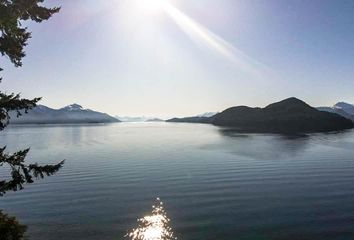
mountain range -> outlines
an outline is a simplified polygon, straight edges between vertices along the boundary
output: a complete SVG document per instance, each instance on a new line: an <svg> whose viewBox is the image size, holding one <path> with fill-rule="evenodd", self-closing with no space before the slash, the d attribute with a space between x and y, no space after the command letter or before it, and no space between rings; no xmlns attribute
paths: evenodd
<svg viewBox="0 0 354 240"><path fill-rule="evenodd" d="M244 132L325 132L354 128L354 105L343 102L339 102L332 107L322 107L314 108L302 101L296 98L289 98L282 101L271 104L264 108L252 108L244 106L231 107L219 113L209 112L191 117L170 119L166 121L168 122L206 123L221 126L231 127ZM144 117L113 117L107 114L84 108L76 103L59 109L55 109L40 105L29 111L28 114L24 114L17 119L16 112L10 112L10 124L59 124L82 123L109 123L125 121L130 122L159 122L164 120L158 118Z"/></svg>
<svg viewBox="0 0 354 240"><path fill-rule="evenodd" d="M264 108L252 108L244 106L231 107L211 117L200 117L174 118L166 121L171 122L207 123L219 126L231 127L241 132L280 133L297 133L324 132L335 131L353 128L354 124L351 120L332 112L319 111L319 110L310 106L304 102L296 98L289 98L279 102L271 104Z"/></svg>
<svg viewBox="0 0 354 240"><path fill-rule="evenodd" d="M321 111L336 113L344 117L352 120L353 122L354 120L354 105L348 103L342 102L340 102L331 107L318 107L317 109Z"/></svg>
<svg viewBox="0 0 354 240"><path fill-rule="evenodd" d="M120 122L119 120L105 113L95 111L88 109L84 109L81 105L73 104L59 109L53 109L43 105L39 105L31 110L29 110L27 114L23 114L19 117L17 117L15 112L10 112L10 124L63 124L86 123L107 123Z"/></svg>

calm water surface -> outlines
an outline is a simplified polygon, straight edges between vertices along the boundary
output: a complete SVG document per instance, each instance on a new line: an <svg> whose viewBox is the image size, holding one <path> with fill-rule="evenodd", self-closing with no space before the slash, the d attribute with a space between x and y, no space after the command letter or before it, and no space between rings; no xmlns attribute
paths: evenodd
<svg viewBox="0 0 354 240"><path fill-rule="evenodd" d="M107 125L10 127L0 134L0 145L8 145L8 150L13 151L31 146L28 162L51 163L66 159L66 164L59 174L27 186L24 191L8 194L0 200L0 208L13 215L29 226L30 240L121 240L136 224L137 219L149 213L156 197L160 197L165 203L165 208L176 236L182 240L236 240L240 239L265 240L271 239L318 240L333 239L354 240L354 131L332 134L318 134L303 136L292 136L249 134L238 134L209 125L160 123L124 124L126 123Z"/></svg>

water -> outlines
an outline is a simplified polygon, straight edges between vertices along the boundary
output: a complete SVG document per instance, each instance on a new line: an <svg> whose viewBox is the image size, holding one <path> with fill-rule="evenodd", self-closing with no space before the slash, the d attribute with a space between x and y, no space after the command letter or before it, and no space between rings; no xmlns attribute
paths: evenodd
<svg viewBox="0 0 354 240"><path fill-rule="evenodd" d="M163 203L158 197L156 203L156 204L152 206L152 213L143 217L137 220L139 224L137 228L128 233L126 236L133 240L178 240L175 236L173 231L169 225L170 220L167 215L164 209Z"/></svg>
<svg viewBox="0 0 354 240"><path fill-rule="evenodd" d="M258 134L238 134L209 125L161 123L119 124L110 125L44 126L10 127L0 134L0 145L8 145L8 150L14 151L31 146L28 162L51 163L66 159L65 167L56 175L26 186L24 191L8 194L0 200L0 209L19 218L21 222L28 225L30 239L41 240L120 240L137 226L137 219L149 214L157 196L165 203L165 210L170 220L169 224L179 240L230 240L241 239L264 240L303 239L320 240L331 239L350 240L354 238L354 131L332 134L318 134L299 136L289 136Z"/></svg>

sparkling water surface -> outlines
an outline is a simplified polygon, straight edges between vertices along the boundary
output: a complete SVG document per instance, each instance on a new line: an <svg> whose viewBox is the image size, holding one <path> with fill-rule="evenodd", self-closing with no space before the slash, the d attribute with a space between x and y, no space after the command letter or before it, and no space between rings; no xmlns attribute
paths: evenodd
<svg viewBox="0 0 354 240"><path fill-rule="evenodd" d="M331 239L354 240L354 131L326 134L290 136L267 134L240 134L210 125L174 123L119 123L106 125L83 125L13 126L0 133L0 146L7 145L10 152L31 146L28 162L51 163L66 159L65 167L56 175L26 186L24 191L8 194L0 199L0 209L19 218L21 222L29 226L28 235L33 240L120 240L137 226L137 220L151 213L151 207L159 196L164 203L164 209L170 221L169 225L179 240L236 240L240 239L265 240L301 239L322 240ZM0 175L4 177L5 171L2 167Z"/></svg>

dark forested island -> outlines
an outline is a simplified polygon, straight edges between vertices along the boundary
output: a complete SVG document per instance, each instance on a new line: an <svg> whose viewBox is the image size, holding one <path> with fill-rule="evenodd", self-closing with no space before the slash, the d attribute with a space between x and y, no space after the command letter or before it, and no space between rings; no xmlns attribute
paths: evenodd
<svg viewBox="0 0 354 240"><path fill-rule="evenodd" d="M289 98L279 102L271 104L264 108L252 108L245 106L231 107L211 117L199 117L177 118L171 119L166 122L208 123L220 126L231 127L241 132L266 133L299 133L322 132L326 132L343 130L353 128L354 124L351 120L337 114L328 112L320 111L315 108L296 98Z"/></svg>
<svg viewBox="0 0 354 240"><path fill-rule="evenodd" d="M326 132L343 130L353 128L354 124L351 119L352 115L347 112L348 107L344 108L333 107L334 110L325 108L315 108L296 98L289 98L282 101L271 104L264 108L253 108L245 106L232 107L214 115L210 116L201 115L192 117L180 118L174 118L166 121L170 122L203 123L219 126L231 127L236 130L241 132L260 133L297 133ZM106 123L119 122L121 121L107 114L83 108L77 104L73 104L66 107L58 109L54 109L40 105L19 117L18 119L15 112L10 114L11 117L10 124L60 124L83 123ZM150 119L146 121L163 121L159 119Z"/></svg>

